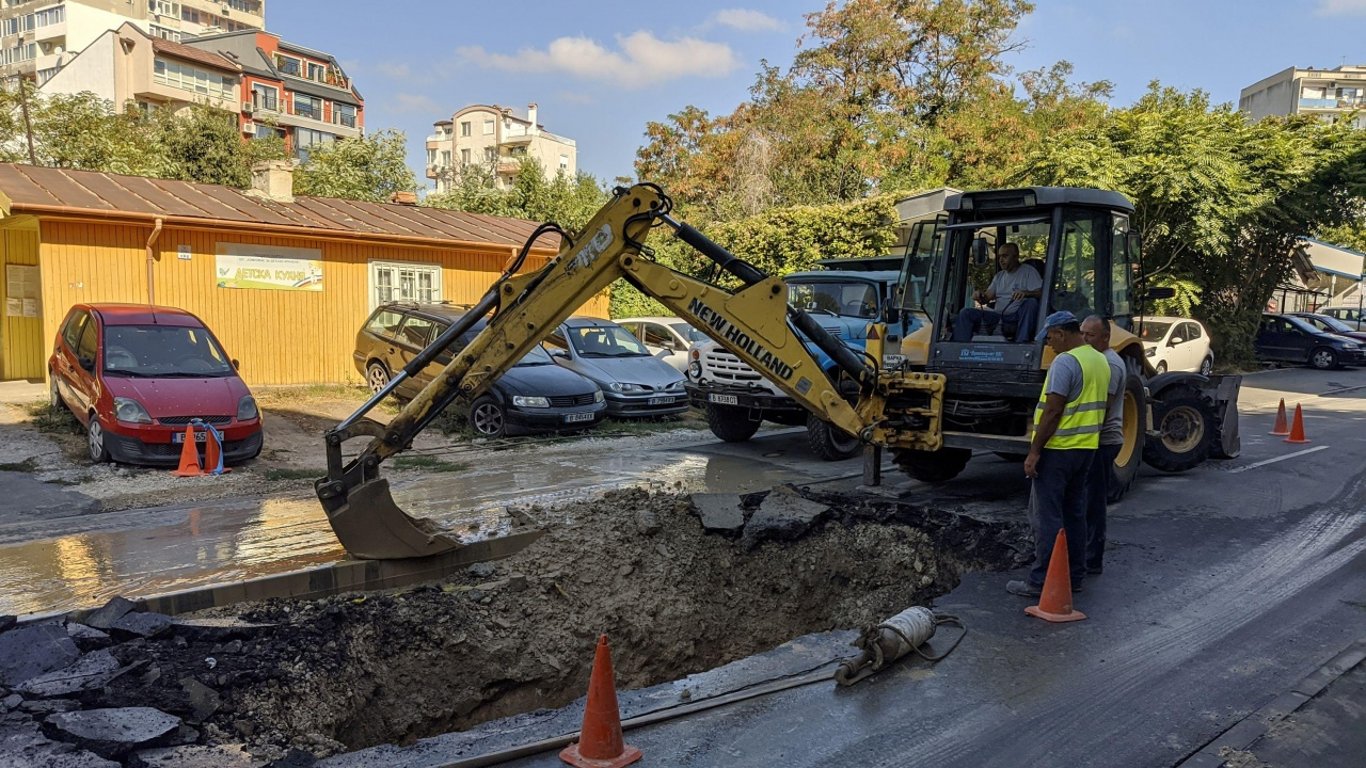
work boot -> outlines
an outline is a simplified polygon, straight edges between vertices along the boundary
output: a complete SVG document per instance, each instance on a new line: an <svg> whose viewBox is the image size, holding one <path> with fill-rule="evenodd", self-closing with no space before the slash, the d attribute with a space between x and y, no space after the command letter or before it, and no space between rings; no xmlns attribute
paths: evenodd
<svg viewBox="0 0 1366 768"><path fill-rule="evenodd" d="M1042 593L1042 587L1031 584L1025 580L1010 580L1006 586L1006 591L1016 595L1027 597L1039 597Z"/></svg>

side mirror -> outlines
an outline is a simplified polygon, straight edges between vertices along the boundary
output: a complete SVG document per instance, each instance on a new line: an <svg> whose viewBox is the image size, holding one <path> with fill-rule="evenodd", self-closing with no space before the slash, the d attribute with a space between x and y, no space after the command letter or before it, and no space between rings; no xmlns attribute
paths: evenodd
<svg viewBox="0 0 1366 768"><path fill-rule="evenodd" d="M240 361L234 358L230 360L231 365L234 370L240 370Z"/></svg>
<svg viewBox="0 0 1366 768"><path fill-rule="evenodd" d="M87 371L93 372L95 365L94 359L89 357L80 357L77 362L81 368Z"/></svg>
<svg viewBox="0 0 1366 768"><path fill-rule="evenodd" d="M987 264L990 260L990 247L988 241L984 238L978 238L973 239L971 250L971 257L974 265L979 266Z"/></svg>
<svg viewBox="0 0 1366 768"><path fill-rule="evenodd" d="M1184 343L1184 339L1178 336L1174 336L1168 341L1168 346L1175 346Z"/></svg>
<svg viewBox="0 0 1366 768"><path fill-rule="evenodd" d="M1129 261L1137 265L1140 252L1141 243L1139 235L1136 231L1131 230L1126 233L1125 239L1126 255Z"/></svg>
<svg viewBox="0 0 1366 768"><path fill-rule="evenodd" d="M551 348L546 351L551 357L558 358L568 358L569 356L566 350L558 348Z"/></svg>
<svg viewBox="0 0 1366 768"><path fill-rule="evenodd" d="M1170 287L1152 287L1147 289L1144 294L1145 300L1169 299L1175 297L1175 289Z"/></svg>
<svg viewBox="0 0 1366 768"><path fill-rule="evenodd" d="M884 322L888 324L895 324L900 322L901 316L900 312L897 308L888 306L884 313Z"/></svg>

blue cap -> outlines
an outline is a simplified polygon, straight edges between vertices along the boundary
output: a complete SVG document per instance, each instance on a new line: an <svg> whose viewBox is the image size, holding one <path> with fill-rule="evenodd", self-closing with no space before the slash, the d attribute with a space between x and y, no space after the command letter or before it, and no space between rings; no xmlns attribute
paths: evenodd
<svg viewBox="0 0 1366 768"><path fill-rule="evenodd" d="M1063 310L1051 314L1046 317L1042 326L1036 336L1036 341L1040 341L1045 339L1049 329L1071 323L1077 323L1079 322L1075 315L1069 311Z"/></svg>

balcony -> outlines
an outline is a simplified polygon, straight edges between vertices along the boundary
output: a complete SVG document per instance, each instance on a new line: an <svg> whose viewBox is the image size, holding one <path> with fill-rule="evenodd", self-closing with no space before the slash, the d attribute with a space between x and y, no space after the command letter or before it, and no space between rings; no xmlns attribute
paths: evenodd
<svg viewBox="0 0 1366 768"><path fill-rule="evenodd" d="M1299 109L1349 110L1366 108L1366 98L1361 97L1351 98L1342 97L1330 98L1311 98L1301 97L1298 102Z"/></svg>
<svg viewBox="0 0 1366 768"><path fill-rule="evenodd" d="M338 112L334 108L333 117L334 124L354 129L357 127L357 115Z"/></svg>
<svg viewBox="0 0 1366 768"><path fill-rule="evenodd" d="M301 117L309 118L313 120L322 121L322 106L306 105L295 103L292 107L291 114Z"/></svg>
<svg viewBox="0 0 1366 768"><path fill-rule="evenodd" d="M269 94L253 93L250 102L244 102L244 112L268 112L277 113L280 111L278 97Z"/></svg>

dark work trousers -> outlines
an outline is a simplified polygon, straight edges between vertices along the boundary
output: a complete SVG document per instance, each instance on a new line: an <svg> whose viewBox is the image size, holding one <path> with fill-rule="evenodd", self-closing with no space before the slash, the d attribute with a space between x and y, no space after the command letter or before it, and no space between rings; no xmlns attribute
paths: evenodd
<svg viewBox="0 0 1366 768"><path fill-rule="evenodd" d="M1119 444L1101 444L1092 465L1087 488L1088 501L1086 518L1087 530L1087 543L1085 553L1085 567L1092 570L1100 570L1103 566L1103 558L1106 539L1106 524L1107 500L1109 492L1116 482L1114 470L1115 460L1123 446Z"/></svg>
<svg viewBox="0 0 1366 768"><path fill-rule="evenodd" d="M1093 449L1045 449L1037 465L1037 475L1032 482L1030 501L1030 516L1036 539L1036 562L1028 577L1029 584L1041 587L1044 582L1058 530L1065 529L1072 587L1079 585L1085 577L1085 554L1087 538L1087 483L1092 463L1097 451Z"/></svg>

